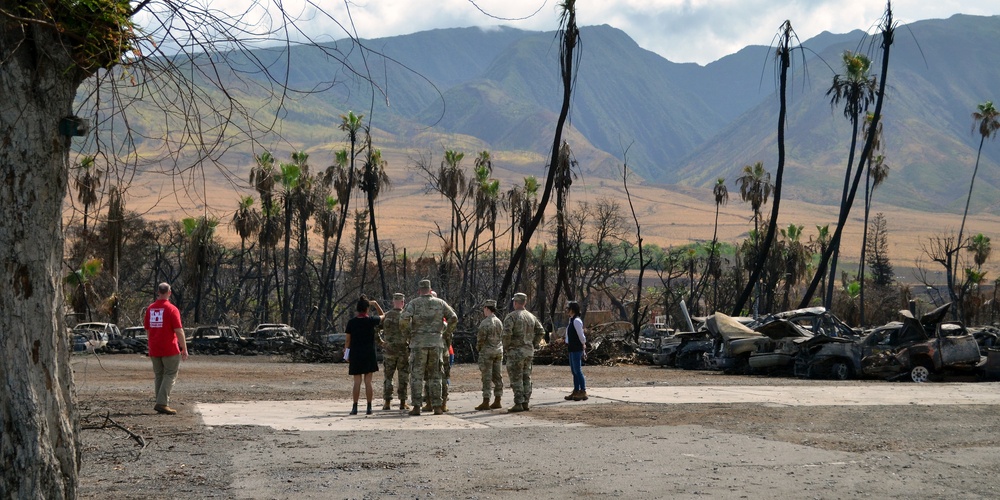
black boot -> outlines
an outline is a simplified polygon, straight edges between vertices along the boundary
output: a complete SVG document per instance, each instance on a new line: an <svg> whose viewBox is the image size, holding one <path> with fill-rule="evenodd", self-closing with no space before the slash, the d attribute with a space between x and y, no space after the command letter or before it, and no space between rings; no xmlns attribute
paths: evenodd
<svg viewBox="0 0 1000 500"><path fill-rule="evenodd" d="M350 415L358 415L357 402L353 403L352 409L350 413Z"/></svg>
<svg viewBox="0 0 1000 500"><path fill-rule="evenodd" d="M372 410L372 404L370 401L367 403L367 407L366 414L368 415L372 415L373 411Z"/></svg>

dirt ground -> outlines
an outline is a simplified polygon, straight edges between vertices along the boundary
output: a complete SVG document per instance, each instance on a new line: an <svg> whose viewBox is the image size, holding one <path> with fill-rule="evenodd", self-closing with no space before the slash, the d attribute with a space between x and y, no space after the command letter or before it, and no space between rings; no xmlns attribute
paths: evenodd
<svg viewBox="0 0 1000 500"><path fill-rule="evenodd" d="M245 357L195 356L183 364L170 404L180 411L174 417L154 413L149 359L138 355L76 355L72 357L83 444L80 498L146 498L165 495L201 498L510 498L527 494L542 498L619 497L642 498L753 498L765 495L804 498L995 498L1000 495L1000 421L996 405L898 406L779 406L752 404L590 404L535 407L527 416L560 426L462 431L290 432L255 426L205 427L193 405L231 401L348 400L351 386L346 364L297 364L278 356ZM585 366L589 387L769 385L822 385L834 382L717 374L639 366ZM535 387L566 387L572 380L567 366L535 366L533 376ZM451 392L479 392L479 371L472 363L453 367ZM880 381L836 382L837 385L894 384ZM375 399L380 400L382 376L375 374ZM339 402L330 410L348 412L347 403ZM983 384L984 390L996 390L997 384Z"/></svg>

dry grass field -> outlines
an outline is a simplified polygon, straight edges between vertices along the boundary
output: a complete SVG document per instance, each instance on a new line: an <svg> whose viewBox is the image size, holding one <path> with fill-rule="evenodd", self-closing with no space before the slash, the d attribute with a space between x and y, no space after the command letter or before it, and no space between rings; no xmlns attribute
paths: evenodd
<svg viewBox="0 0 1000 500"><path fill-rule="evenodd" d="M406 153L387 153L389 175L394 185L377 203L380 239L406 249L410 255L440 252L440 240L432 234L437 223L447 228L449 217L447 204L441 196L428 192L426 178L415 166L415 157ZM219 232L222 239L235 244L238 240L227 224L236 208L239 197L244 194L256 194L246 186L237 186L216 172L207 171L205 176L172 177L161 175L137 176L128 190L127 207L152 219L179 219L206 213L221 220ZM645 242L665 246L711 240L715 211L711 188L695 189L686 187L633 185L630 178L630 188ZM957 234L962 214L923 212L879 204L877 198L871 213L884 212L889 228L890 257L901 280L914 280L912 269L918 260L937 279L939 265L927 261L921 247L930 237L946 233ZM812 204L788 198L796 196L794 190L787 190L781 205L780 227L793 223L804 226L804 239L815 237L817 225L833 224L838 207ZM575 179L571 193L571 202L590 201L603 197L618 200L627 216L628 204L619 174L584 172ZM735 243L742 240L752 227L750 206L741 201L734 181L729 179L730 199L719 215L719 241ZM543 182L544 172L536 166L543 160L532 154L498 153L495 157L495 175L501 182L502 192L527 175L535 175ZM861 245L863 209L858 201L845 232L841 261L857 262ZM988 236L1000 234L1000 216L985 214L971 214L966 229L967 234L983 233ZM78 224L82 211L69 199L66 212L68 220ZM316 171L328 162L329 154L318 150L311 159ZM250 165L234 168L236 181L246 182ZM988 280L1000 276L1000 266L988 263ZM363 206L365 201L359 193L350 201L353 207ZM472 153L462 162L471 171ZM433 166L440 162L439 155L430 160ZM546 233L540 238L552 239L551 233Z"/></svg>

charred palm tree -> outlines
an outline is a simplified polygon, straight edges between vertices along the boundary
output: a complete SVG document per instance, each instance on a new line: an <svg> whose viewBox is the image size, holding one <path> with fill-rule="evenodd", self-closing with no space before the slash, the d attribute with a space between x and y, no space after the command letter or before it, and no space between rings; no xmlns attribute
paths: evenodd
<svg viewBox="0 0 1000 500"><path fill-rule="evenodd" d="M567 207L569 203L570 188L573 180L572 168L575 164L568 143L563 142L555 169L557 245L556 257L557 265L557 280L553 291L550 309L550 317L554 317L557 309L561 292L565 292L567 300L575 300L569 281L567 269L570 257L567 229Z"/></svg>
<svg viewBox="0 0 1000 500"><path fill-rule="evenodd" d="M84 210L83 217L83 229L82 235L85 237L88 231L89 209L98 203L98 191L101 185L101 177L103 173L96 165L94 156L84 156L80 161L77 173L74 179L74 186L77 191L77 198L83 206Z"/></svg>
<svg viewBox="0 0 1000 500"><path fill-rule="evenodd" d="M775 238L781 199L785 161L785 129L787 117L787 104L786 99L788 72L790 67L793 42L799 45L797 35L792 28L790 21L786 20L779 29L778 37L779 41L775 54L778 64L779 90L779 108L777 138L778 154L775 178L772 210L767 232L760 247L748 281L733 308L733 315L739 314L754 289L758 284L760 277L764 270L771 245Z"/></svg>
<svg viewBox="0 0 1000 500"><path fill-rule="evenodd" d="M725 179L720 177L717 180L713 188L713 195L715 200L716 208L713 236L710 250L708 267L709 271L713 278L713 311L717 307L718 301L718 284L721 268L718 258L718 240L717 235L720 207L728 203L729 196L728 189L725 183Z"/></svg>
<svg viewBox="0 0 1000 500"><path fill-rule="evenodd" d="M858 275L860 288L859 299L859 320L861 325L865 326L865 281L866 259L869 219L872 199L876 188L880 186L888 176L889 168L885 161L884 155L878 154L882 147L882 127L880 123L874 137L874 142L867 161L865 193L865 209L863 226L864 230L863 234ZM871 123L872 116L869 112L866 116L863 132L866 136Z"/></svg>
<svg viewBox="0 0 1000 500"><path fill-rule="evenodd" d="M504 299L514 281L514 274L517 269L522 268L527 254L527 248L532 236L542 221L554 186L561 147L563 130L568 115L576 72L574 66L578 61L578 55L575 51L579 41L579 32L576 22L576 0L563 0L560 4L560 29L558 30L560 71L562 87L562 103L556 125L551 150L548 173L538 208L525 228L521 241L513 255L504 277L498 299Z"/></svg>
<svg viewBox="0 0 1000 500"><path fill-rule="evenodd" d="M259 212L253 208L254 200L253 196L245 196L240 199L237 210L234 214L230 224L240 237L241 247L238 270L240 283L236 291L235 305L238 309L238 313L242 314L243 308L241 297L245 268L246 242L257 235L261 227L261 216Z"/></svg>

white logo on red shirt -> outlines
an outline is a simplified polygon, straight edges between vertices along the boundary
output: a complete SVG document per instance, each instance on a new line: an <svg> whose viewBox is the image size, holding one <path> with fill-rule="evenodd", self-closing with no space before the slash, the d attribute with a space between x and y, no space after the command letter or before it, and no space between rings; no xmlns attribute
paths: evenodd
<svg viewBox="0 0 1000 500"><path fill-rule="evenodd" d="M164 325L164 321L165 309L160 308L160 309L149 309L150 317L150 327L155 328L162 328Z"/></svg>

